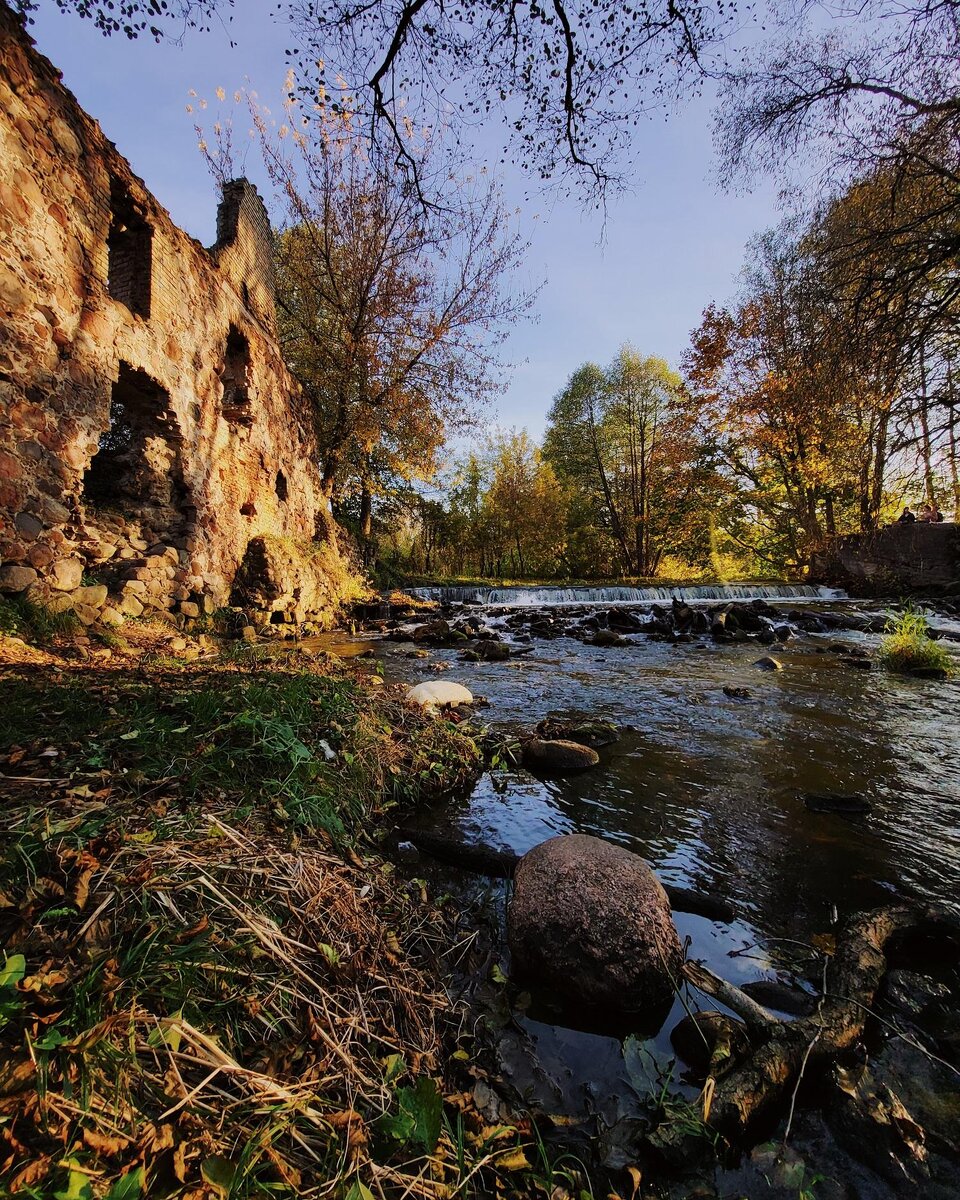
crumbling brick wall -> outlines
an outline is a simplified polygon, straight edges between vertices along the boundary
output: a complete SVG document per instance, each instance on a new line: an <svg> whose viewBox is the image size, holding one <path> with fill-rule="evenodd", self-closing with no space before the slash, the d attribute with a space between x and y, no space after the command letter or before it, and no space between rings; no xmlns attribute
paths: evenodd
<svg viewBox="0 0 960 1200"><path fill-rule="evenodd" d="M194 617L198 610L225 604L250 541L265 537L302 545L329 528L309 422L276 341L270 225L263 202L247 180L227 184L218 216L218 241L209 251L181 231L67 89L50 63L37 53L19 21L0 0L0 409L0 590L77 611L84 619L139 613L146 606ZM84 571L105 587L94 594L80 583ZM292 613L294 596L278 605Z"/></svg>

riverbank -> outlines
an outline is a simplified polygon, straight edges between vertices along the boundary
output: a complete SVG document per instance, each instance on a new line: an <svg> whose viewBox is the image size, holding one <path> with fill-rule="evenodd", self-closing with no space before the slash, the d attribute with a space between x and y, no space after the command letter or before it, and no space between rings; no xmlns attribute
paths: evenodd
<svg viewBox="0 0 960 1200"><path fill-rule="evenodd" d="M953 734L934 714L951 707L956 685L866 670L885 617L830 600L778 614L764 604L726 607L723 627L680 606L663 629L655 613L602 604L545 615L528 606L455 609L408 628L410 604L392 596L398 615L364 637L244 644L134 622L122 631L66 637L46 629L46 646L2 639L4 732L0 764L8 820L0 851L0 1050L0 1188L31 1197L231 1196L444 1197L703 1196L877 1198L896 1193L862 1167L805 1087L788 1143L735 1154L709 1122L706 1092L676 1058L670 1034L702 1000L684 986L659 1032L569 1027L541 994L516 981L504 934L509 885L416 855L411 828L515 857L558 833L588 832L641 853L672 892L722 896L728 913L674 912L688 954L727 980L814 1003L845 919L898 898L945 903L955 894L950 813L938 799L957 773ZM951 1134L956 986L952 964L898 961L865 1042L880 1086L892 1088L930 1137L929 1195L960 1153ZM508 753L475 785L485 746L495 753L505 731L578 711L608 718L612 732L593 771L551 780L510 766ZM490 698L491 737L405 705L407 684L442 676ZM779 670L760 669L758 642L769 625ZM861 799L852 818L808 800Z"/></svg>
<svg viewBox="0 0 960 1200"><path fill-rule="evenodd" d="M0 636L3 723L0 768L5 818L0 847L0 1192L31 1197L237 1196L368 1196L541 1193L551 1169L528 1122L489 1124L474 1100L474 1086L483 1076L469 1022L443 989L450 959L465 953L457 915L425 882L399 871L378 847L390 813L461 789L476 777L481 761L475 741L454 723L425 716L402 703L403 687L384 684L370 671L296 653L267 661L244 645L176 637L164 626L130 625L118 636L53 637L46 647Z"/></svg>

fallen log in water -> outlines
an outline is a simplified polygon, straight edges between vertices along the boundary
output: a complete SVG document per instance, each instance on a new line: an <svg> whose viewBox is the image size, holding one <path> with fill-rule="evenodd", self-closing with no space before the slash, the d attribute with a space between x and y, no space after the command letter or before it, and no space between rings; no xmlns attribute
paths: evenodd
<svg viewBox="0 0 960 1200"><path fill-rule="evenodd" d="M400 842L409 842L422 852L439 861L494 878L512 879L520 856L510 849L497 849L481 844L467 844L439 831L403 827L396 830L395 839ZM662 884L675 911L702 916L711 920L729 922L734 920L736 915L733 906L716 896L668 884Z"/></svg>
<svg viewBox="0 0 960 1200"><path fill-rule="evenodd" d="M957 937L957 920L937 908L884 907L853 919L842 933L827 972L825 994L815 1014L792 1022L765 1019L770 1016L748 997L697 964L685 963L684 977L698 989L720 1000L749 1022L754 1047L744 1060L716 1082L708 1123L731 1141L742 1141L752 1125L785 1107L803 1074L823 1071L861 1039L870 1009L887 968L886 950L892 937L905 933L938 932Z"/></svg>

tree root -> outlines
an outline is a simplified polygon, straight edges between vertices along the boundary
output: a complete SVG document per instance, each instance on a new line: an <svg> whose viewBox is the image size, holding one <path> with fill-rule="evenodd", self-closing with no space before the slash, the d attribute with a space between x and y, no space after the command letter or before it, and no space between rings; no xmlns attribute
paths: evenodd
<svg viewBox="0 0 960 1200"><path fill-rule="evenodd" d="M697 964L685 963L684 978L737 1012L749 1024L755 1045L748 1057L716 1083L708 1123L730 1141L743 1141L750 1127L784 1107L805 1072L822 1072L861 1039L869 1011L887 968L886 949L893 936L906 932L939 931L956 934L957 922L942 910L890 906L856 917L844 929L827 972L825 994L816 1013L793 1022L778 1021L738 989L718 979Z"/></svg>

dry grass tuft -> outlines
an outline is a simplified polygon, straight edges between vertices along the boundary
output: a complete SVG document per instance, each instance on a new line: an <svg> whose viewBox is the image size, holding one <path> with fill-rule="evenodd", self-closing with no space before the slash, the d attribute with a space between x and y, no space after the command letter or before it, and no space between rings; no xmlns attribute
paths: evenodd
<svg viewBox="0 0 960 1200"><path fill-rule="evenodd" d="M302 1196L322 1195L332 1181L375 1171L371 1150L376 1122L392 1109L398 1083L438 1075L442 1034L457 1018L436 982L435 964L450 936L439 910L424 904L419 887L396 879L383 861L346 861L321 848L286 848L267 835L251 838L211 815L205 837L174 835L154 844L108 835L77 849L54 843L35 863L34 882L22 898L4 897L3 928L8 964L22 953L27 969L9 999L0 1090L0 1174L11 1192L43 1195L64 1171L88 1178L93 1196L134 1170L156 1190L201 1196L211 1180L230 1178L229 1195L258 1195L281 1184Z"/></svg>

